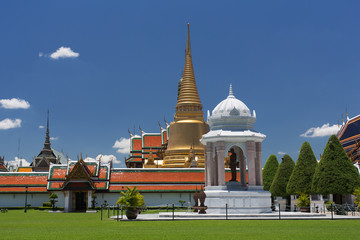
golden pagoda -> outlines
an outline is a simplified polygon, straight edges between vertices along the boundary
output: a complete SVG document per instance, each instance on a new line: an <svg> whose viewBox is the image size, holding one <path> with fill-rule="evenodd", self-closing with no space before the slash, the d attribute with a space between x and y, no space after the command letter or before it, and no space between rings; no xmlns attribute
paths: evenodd
<svg viewBox="0 0 360 240"><path fill-rule="evenodd" d="M190 36L189 23L188 28L187 42L185 54L185 64L181 82L179 84L179 90L174 121L170 124L169 131L169 136L167 148L163 162L163 167L168 168L185 167L185 164L188 160L190 154L195 158L197 167L204 167L204 163L205 159L204 155L205 151L204 146L200 142L201 137L209 131L209 126L204 120L202 106L197 89L192 62L190 40Z"/></svg>

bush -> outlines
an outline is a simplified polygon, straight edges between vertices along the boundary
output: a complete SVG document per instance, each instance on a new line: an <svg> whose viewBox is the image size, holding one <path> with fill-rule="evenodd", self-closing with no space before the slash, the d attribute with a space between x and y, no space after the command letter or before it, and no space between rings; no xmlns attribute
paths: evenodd
<svg viewBox="0 0 360 240"><path fill-rule="evenodd" d="M41 206L46 207L52 207L51 203L49 202L43 202L43 205Z"/></svg>
<svg viewBox="0 0 360 240"><path fill-rule="evenodd" d="M264 190L269 191L272 183L277 171L279 164L276 156L274 155L270 155L266 162L262 173L263 177L263 182Z"/></svg>
<svg viewBox="0 0 360 240"><path fill-rule="evenodd" d="M354 204L355 204L359 206L360 204L360 189L359 187L355 189L353 193L354 197L355 195Z"/></svg>

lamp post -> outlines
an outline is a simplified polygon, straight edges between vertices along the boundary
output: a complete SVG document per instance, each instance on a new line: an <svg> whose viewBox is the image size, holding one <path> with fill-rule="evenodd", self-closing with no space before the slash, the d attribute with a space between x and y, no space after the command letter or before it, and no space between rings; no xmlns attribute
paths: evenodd
<svg viewBox="0 0 360 240"><path fill-rule="evenodd" d="M26 214L27 210L27 198L28 186L25 186L25 209L24 211Z"/></svg>

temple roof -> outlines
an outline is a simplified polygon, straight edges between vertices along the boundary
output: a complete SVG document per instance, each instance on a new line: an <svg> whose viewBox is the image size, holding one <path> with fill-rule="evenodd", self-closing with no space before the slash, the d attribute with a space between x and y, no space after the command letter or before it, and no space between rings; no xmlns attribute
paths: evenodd
<svg viewBox="0 0 360 240"><path fill-rule="evenodd" d="M204 169L200 168L196 169L133 169L124 168L118 169L110 169L108 165L100 165L99 176L92 176L91 180L95 187L96 191L102 191L119 192L127 188L125 186L137 186L140 192L193 192L205 183ZM33 173L20 173L6 172L0 173L0 193L10 193L25 192L25 187L28 186L28 192L36 192L59 191L63 189L67 177L68 165L51 164L49 173L31 172ZM85 181L74 181L68 186L73 189L79 188L80 189L88 187ZM229 169L225 169L225 179L228 180L232 177ZM90 172L95 172L89 168Z"/></svg>
<svg viewBox="0 0 360 240"><path fill-rule="evenodd" d="M337 134L337 136L339 139L343 147L347 154L354 163L360 161L360 115L357 116L350 119L347 119L346 123L341 126L341 128Z"/></svg>

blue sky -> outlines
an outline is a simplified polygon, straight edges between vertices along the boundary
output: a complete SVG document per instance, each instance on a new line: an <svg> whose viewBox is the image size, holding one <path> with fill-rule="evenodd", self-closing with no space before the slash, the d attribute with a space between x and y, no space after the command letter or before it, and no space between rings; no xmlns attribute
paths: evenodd
<svg viewBox="0 0 360 240"><path fill-rule="evenodd" d="M263 144L263 164L270 154L277 154L279 159L286 152L296 161L302 142L309 141L317 157L322 152L328 137L301 137L308 129L337 124L346 108L351 118L359 114L358 101L360 70L360 1L175 1L0 1L0 8L0 152L9 162L19 156L30 162L42 150L45 134L46 117L46 112L50 108L50 133L53 138L52 147L69 155L72 160L80 153L94 158L100 154L112 155L122 163L125 155L113 147L116 141L128 137L128 128L138 130L139 124L145 132L159 132L158 121L172 121L176 102L177 86L184 64L184 51L186 43L186 23L190 21L192 52L196 80L204 110L211 110L222 100L227 97L229 84L233 85L234 95L257 113L256 130L268 135ZM12 109L6 104L12 98L19 99L10 102Z"/></svg>

